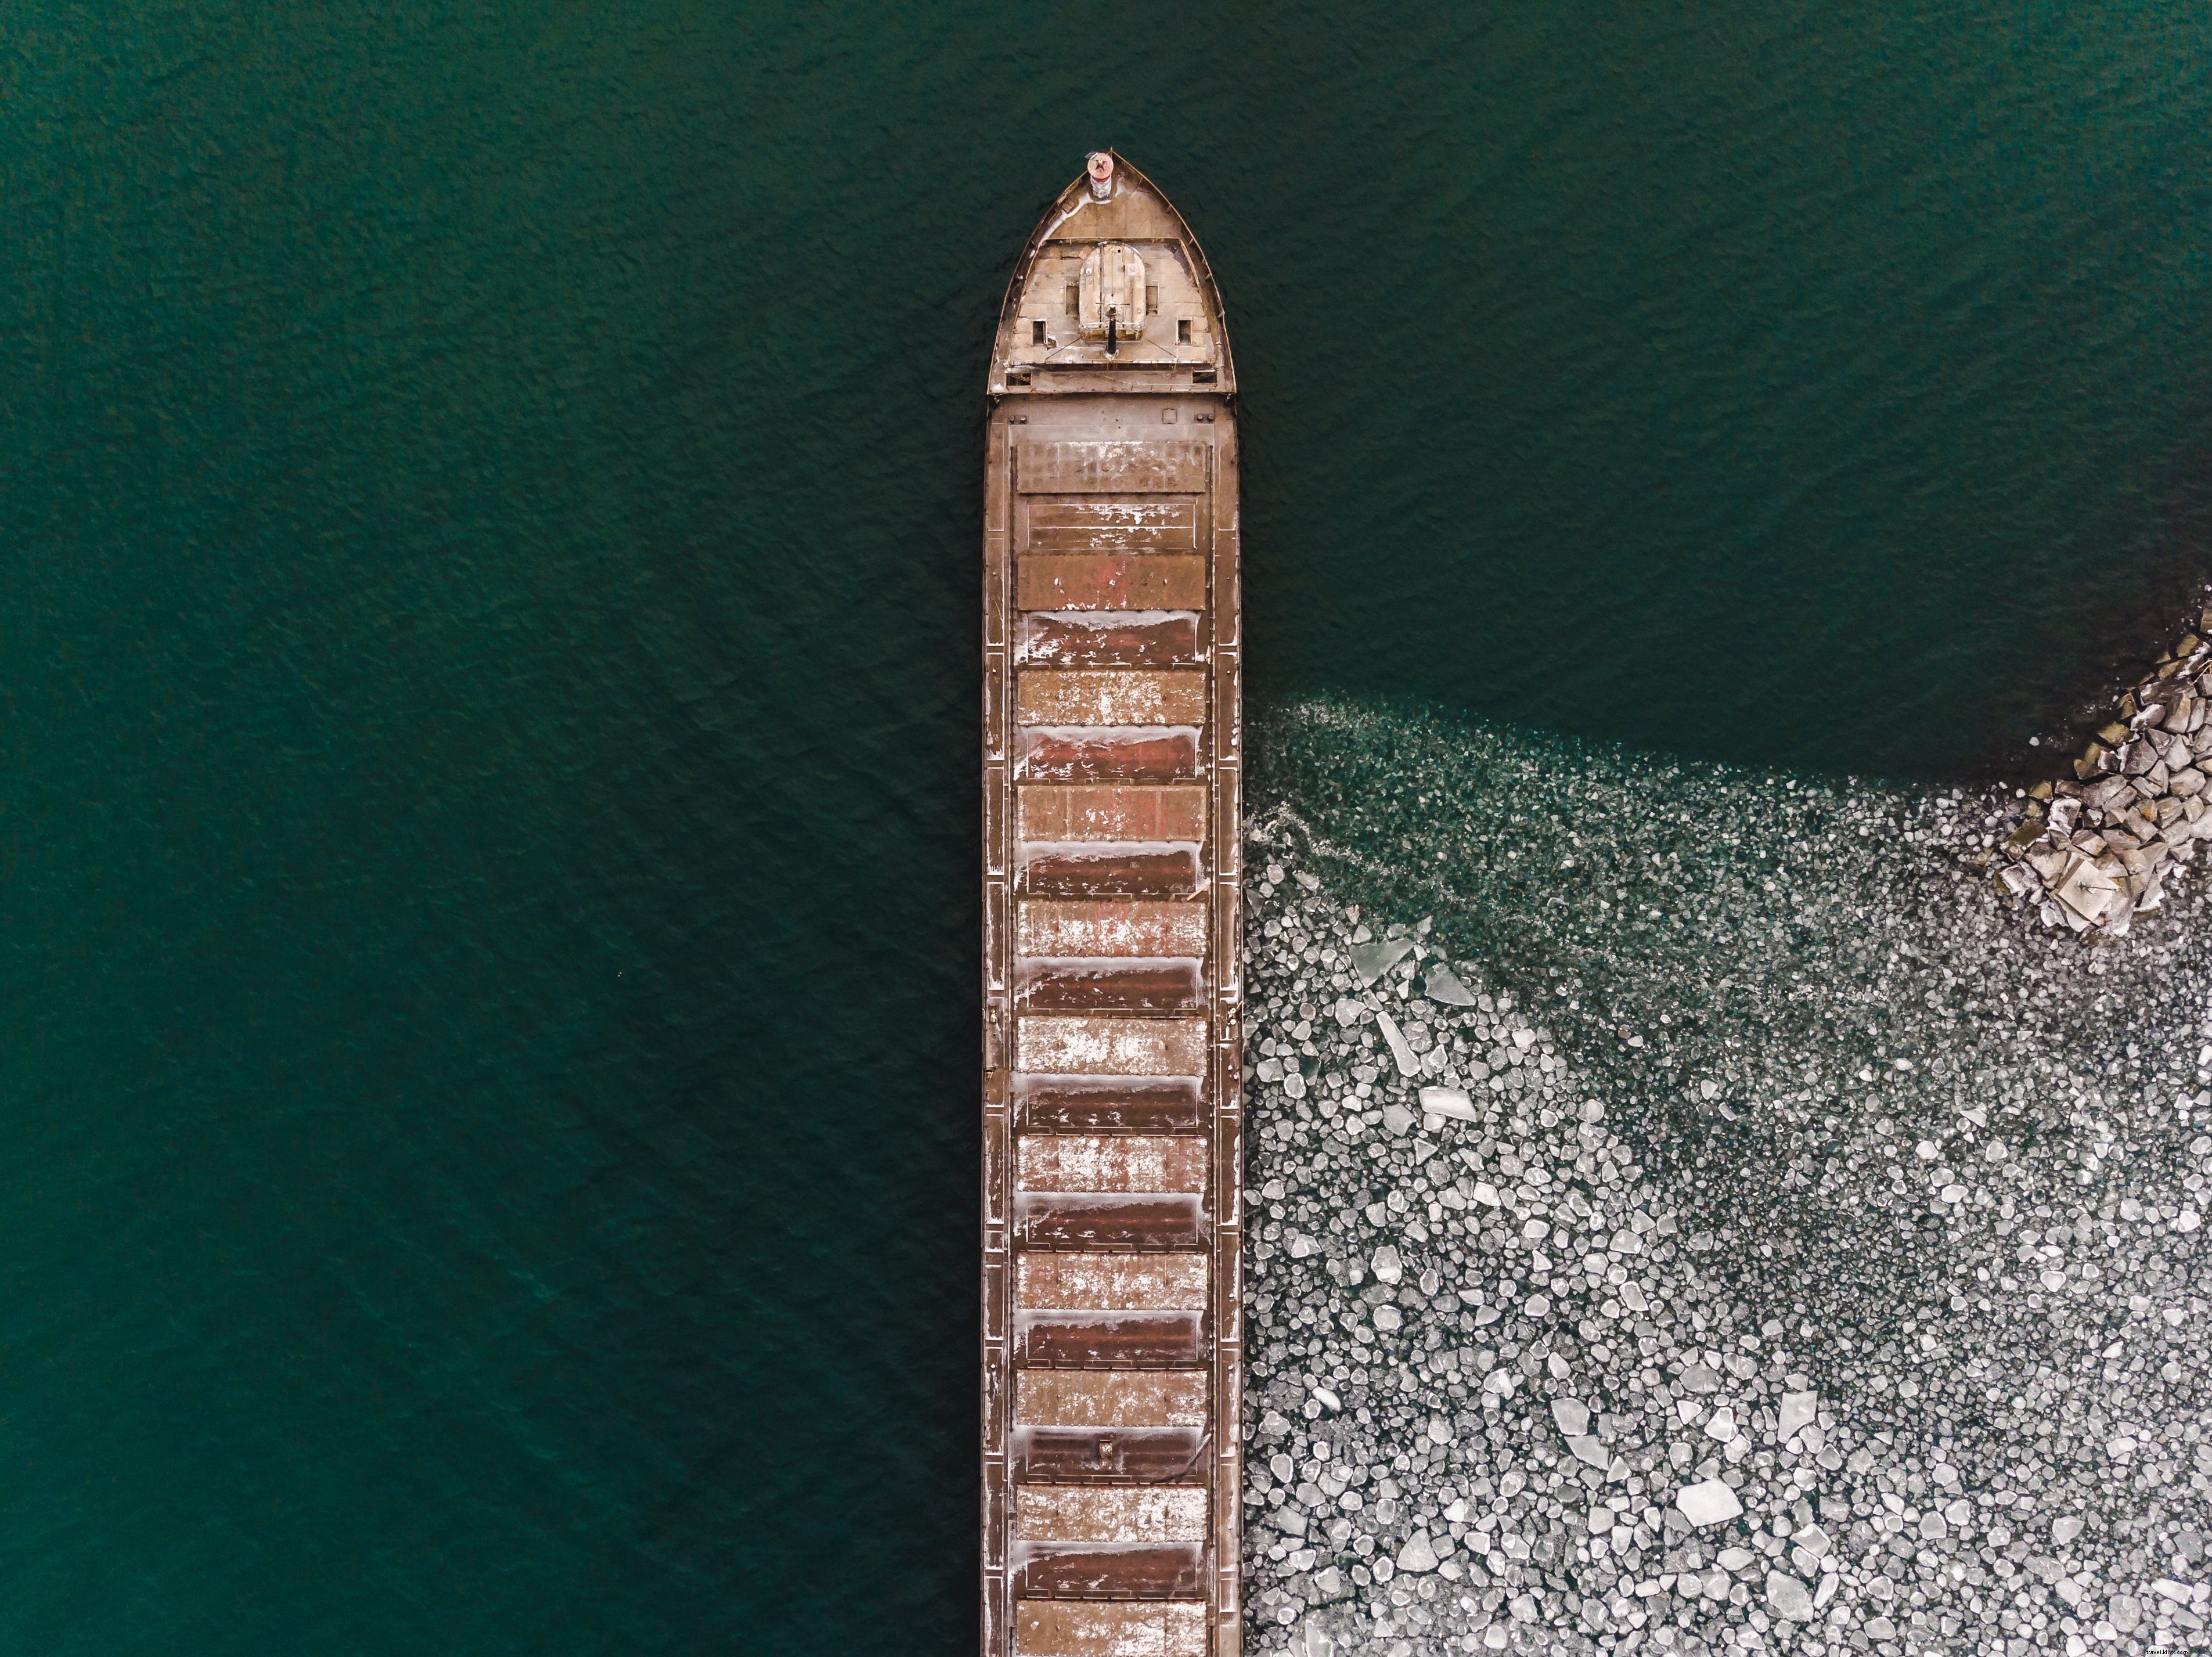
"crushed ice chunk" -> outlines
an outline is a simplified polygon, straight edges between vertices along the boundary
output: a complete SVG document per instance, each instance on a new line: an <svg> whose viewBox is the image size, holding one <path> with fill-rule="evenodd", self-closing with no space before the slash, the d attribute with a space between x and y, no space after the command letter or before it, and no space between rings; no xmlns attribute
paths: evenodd
<svg viewBox="0 0 2212 1657"><path fill-rule="evenodd" d="M1597 1437L1589 1435L1570 1435L1566 1441L1571 1452L1578 1460L1602 1472L1608 1469L1612 1460Z"/></svg>
<svg viewBox="0 0 2212 1657"><path fill-rule="evenodd" d="M1371 986L1413 950L1415 946L1412 939L1400 938L1357 944L1350 951L1353 971L1362 986Z"/></svg>
<svg viewBox="0 0 2212 1657"><path fill-rule="evenodd" d="M1786 1619L1796 1622L1809 1622L1815 1614L1811 1593L1800 1580L1784 1572L1774 1571L1769 1574L1766 1584L1766 1599L1778 1614Z"/></svg>
<svg viewBox="0 0 2212 1657"><path fill-rule="evenodd" d="M1733 1489L1716 1477L1679 1489L1675 1499L1675 1507L1692 1526L1700 1527L1725 1522L1739 1516L1743 1509Z"/></svg>
<svg viewBox="0 0 2212 1657"><path fill-rule="evenodd" d="M1470 1007L1477 1005L1477 998L1444 962L1439 962L1432 965L1425 977L1423 992L1428 998L1447 1005Z"/></svg>
<svg viewBox="0 0 2212 1657"><path fill-rule="evenodd" d="M1467 1092L1459 1089L1429 1085L1419 1089L1419 1100L1423 1111L1427 1114L1469 1122L1478 1121L1480 1118Z"/></svg>
<svg viewBox="0 0 2212 1657"><path fill-rule="evenodd" d="M1388 1013L1378 1010L1376 1016L1401 1075L1410 1077L1419 1074L1419 1062L1395 1019Z"/></svg>
<svg viewBox="0 0 2212 1657"><path fill-rule="evenodd" d="M1816 1418L1819 1395L1814 1392L1786 1393L1781 1399L1777 1429L1778 1438L1785 1442Z"/></svg>

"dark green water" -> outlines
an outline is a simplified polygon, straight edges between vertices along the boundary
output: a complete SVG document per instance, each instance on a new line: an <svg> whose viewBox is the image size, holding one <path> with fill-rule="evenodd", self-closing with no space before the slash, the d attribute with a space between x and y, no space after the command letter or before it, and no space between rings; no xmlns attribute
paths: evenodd
<svg viewBox="0 0 2212 1657"><path fill-rule="evenodd" d="M1252 695L1362 695L1711 759L1942 780L1984 768L2063 717L2203 567L2212 475L2211 15L2185 6L1580 6L1407 24L1388 11L584 5L64 6L32 0L0 16L0 1648L46 1652L957 1652L972 1643L975 543L983 351L1012 255L1087 147L1114 142L1176 197L1224 281L1246 398Z"/></svg>

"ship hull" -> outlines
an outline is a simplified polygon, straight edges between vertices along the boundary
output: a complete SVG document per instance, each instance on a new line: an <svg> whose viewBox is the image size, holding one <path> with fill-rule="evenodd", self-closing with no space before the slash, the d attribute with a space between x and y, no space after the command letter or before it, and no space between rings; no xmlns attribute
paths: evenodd
<svg viewBox="0 0 2212 1657"><path fill-rule="evenodd" d="M988 1657L1058 1657L1139 1650L1167 1657L1228 1657L1240 1649L1242 1070L1238 887L1242 757L1238 452L1232 369L1212 277L1180 215L1117 157L1102 192L1097 161L1033 235L1008 294L993 365L983 505L982 1650Z"/></svg>

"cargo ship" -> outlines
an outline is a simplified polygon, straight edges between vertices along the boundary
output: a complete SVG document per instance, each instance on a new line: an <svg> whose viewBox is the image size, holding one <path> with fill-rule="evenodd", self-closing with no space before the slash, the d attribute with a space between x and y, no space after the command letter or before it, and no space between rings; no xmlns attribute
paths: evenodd
<svg viewBox="0 0 2212 1657"><path fill-rule="evenodd" d="M1116 154L1100 151L1054 203L1025 246L1005 298L990 362L983 522L981 1649L986 1657L1231 1657L1240 1650L1242 1083L1241 1080L1239 520L1235 375L1217 286L1197 241L1162 192Z"/></svg>

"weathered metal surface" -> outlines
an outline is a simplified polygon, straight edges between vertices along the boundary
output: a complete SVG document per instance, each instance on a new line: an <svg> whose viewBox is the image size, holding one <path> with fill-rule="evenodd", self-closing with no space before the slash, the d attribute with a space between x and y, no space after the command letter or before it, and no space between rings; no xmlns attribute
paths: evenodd
<svg viewBox="0 0 2212 1657"><path fill-rule="evenodd" d="M1203 1018L1149 1019L1100 1016L1028 1015L1018 1019L1014 1065L1023 1072L1060 1074L1181 1075L1200 1073L1205 1066L1207 1027Z"/></svg>
<svg viewBox="0 0 2212 1657"><path fill-rule="evenodd" d="M1023 901L1018 904L1016 955L1032 957L1129 956L1157 958L1195 958L1206 954L1211 913L1203 902L1090 899L1060 901Z"/></svg>
<svg viewBox="0 0 2212 1657"><path fill-rule="evenodd" d="M1201 1077L1026 1077L1016 1094L1017 1133L1091 1131L1199 1134L1206 1130Z"/></svg>
<svg viewBox="0 0 2212 1657"><path fill-rule="evenodd" d="M1015 1540L1096 1542L1115 1537L1138 1543L1204 1541L1209 1527L1206 1492L1185 1487L1147 1488L1078 1488L1043 1485L1018 1490L1014 1509Z"/></svg>
<svg viewBox="0 0 2212 1657"><path fill-rule="evenodd" d="M1200 1136L1026 1134L1018 1140L1017 1178L1021 1189L1038 1192L1204 1193L1209 1174L1207 1144Z"/></svg>
<svg viewBox="0 0 2212 1657"><path fill-rule="evenodd" d="M1017 963L1016 1002L1022 1010L1042 1011L1108 1011L1133 1013L1169 1013L1203 1011L1204 998L1202 965L1198 960L1128 962L1106 959L1055 960L1024 960Z"/></svg>
<svg viewBox="0 0 2212 1657"><path fill-rule="evenodd" d="M1017 719L1022 726L1187 726L1194 733L1206 721L1208 676L1203 669L1039 669L1023 670L1018 679Z"/></svg>
<svg viewBox="0 0 2212 1657"><path fill-rule="evenodd" d="M1101 1254L1024 1254L1018 1261L1015 1303L1022 1309L1083 1308L1204 1310L1208 1303L1209 1257L1202 1253L1164 1256Z"/></svg>
<svg viewBox="0 0 2212 1657"><path fill-rule="evenodd" d="M1123 440L1017 440L1015 458L1017 487L1024 495L1055 494L1104 496L1142 493L1203 495L1208 490L1211 441ZM1126 538L1112 543L1121 546L1145 545L1143 541Z"/></svg>
<svg viewBox="0 0 2212 1657"><path fill-rule="evenodd" d="M1121 1249L1182 1251L1208 1247L1212 1232L1202 1198L1194 1194L1018 1192L1012 1199L1017 1242L1029 1249Z"/></svg>
<svg viewBox="0 0 2212 1657"><path fill-rule="evenodd" d="M1024 730L1019 774L1024 780L1165 782L1183 780L1201 775L1203 767L1198 728L1092 730L1036 727Z"/></svg>
<svg viewBox="0 0 2212 1657"><path fill-rule="evenodd" d="M1209 1379L1203 1369L1139 1371L1026 1369L1017 1370L1017 1424L1103 1427L1206 1426Z"/></svg>
<svg viewBox="0 0 2212 1657"><path fill-rule="evenodd" d="M1204 839L1208 791L1206 785L1024 785L1016 789L1018 833L1024 841L1048 843L1085 842L1139 843L1200 841Z"/></svg>
<svg viewBox="0 0 2212 1657"><path fill-rule="evenodd" d="M984 505L984 1155L981 1648L988 1657L1235 1657L1239 1651L1242 1129L1239 869L1241 621L1234 371L1211 272L1188 230L1153 186L1115 159L1098 158L1033 234L1009 288L994 351Z"/></svg>
<svg viewBox="0 0 2212 1657"><path fill-rule="evenodd" d="M1202 1313L1019 1312L1014 1322L1015 1363L1048 1369L1148 1369L1203 1363L1206 1357Z"/></svg>
<svg viewBox="0 0 2212 1657"><path fill-rule="evenodd" d="M1017 509L1025 513L1029 547L1039 551L1115 549L1196 552L1199 515L1194 499L1115 501L1079 500L1026 501Z"/></svg>
<svg viewBox="0 0 2212 1657"><path fill-rule="evenodd" d="M1221 1648L1208 1644L1208 1607L1201 1603L1122 1604L1027 1599L1022 1600L1013 1634L1012 1657L1206 1657Z"/></svg>
<svg viewBox="0 0 2212 1657"><path fill-rule="evenodd" d="M1200 1543L1016 1543L1012 1553L1017 1595L1023 1598L1123 1600L1195 1599L1203 1598L1205 1552Z"/></svg>
<svg viewBox="0 0 2212 1657"><path fill-rule="evenodd" d="M1200 848L1193 846L1137 849L1112 846L1060 844L1021 847L1018 876L1023 892L1038 895L1115 895L1164 896L1199 893L1206 884Z"/></svg>
<svg viewBox="0 0 2212 1657"><path fill-rule="evenodd" d="M1206 1484L1209 1481L1206 1430L1188 1427L1105 1429L1017 1424L1010 1429L1010 1442L1016 1461L1016 1484Z"/></svg>
<svg viewBox="0 0 2212 1657"><path fill-rule="evenodd" d="M1207 561L1200 556L1092 553L1075 554L1024 554L1018 561L1019 605L1024 610L1199 610L1206 606Z"/></svg>
<svg viewBox="0 0 2212 1657"><path fill-rule="evenodd" d="M1030 611L1019 618L1016 660L1022 665L1168 667L1199 660L1199 616L1194 612L1097 612L1072 616Z"/></svg>

